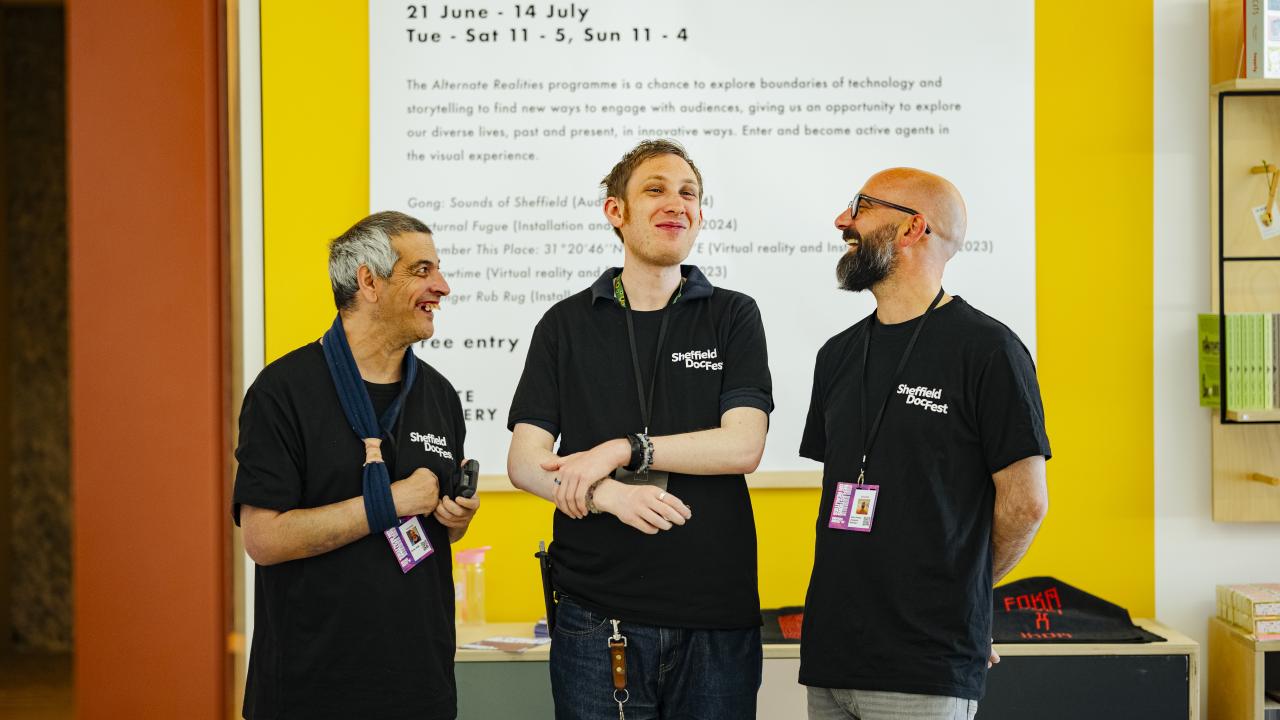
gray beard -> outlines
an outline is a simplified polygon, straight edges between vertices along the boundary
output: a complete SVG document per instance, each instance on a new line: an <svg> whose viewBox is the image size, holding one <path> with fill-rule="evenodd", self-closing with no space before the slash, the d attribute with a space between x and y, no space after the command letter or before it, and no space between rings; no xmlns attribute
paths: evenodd
<svg viewBox="0 0 1280 720"><path fill-rule="evenodd" d="M850 227L844 233L846 241L852 239L859 240L858 248L847 252L839 259L836 270L836 276L839 288L847 291L858 292L871 288L891 274L896 265L896 247L895 243L897 228L891 224L885 224L862 237Z"/></svg>

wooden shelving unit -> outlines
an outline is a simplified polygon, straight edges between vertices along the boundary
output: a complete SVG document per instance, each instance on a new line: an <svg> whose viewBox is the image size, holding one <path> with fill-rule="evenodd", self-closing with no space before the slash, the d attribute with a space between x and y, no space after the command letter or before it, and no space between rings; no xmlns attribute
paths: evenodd
<svg viewBox="0 0 1280 720"><path fill-rule="evenodd" d="M1208 648L1208 719L1213 720L1263 720L1265 711L1280 704L1266 698L1265 691L1280 686L1280 668L1280 641L1260 641L1218 618L1212 618L1210 622Z"/></svg>
<svg viewBox="0 0 1280 720"><path fill-rule="evenodd" d="M1213 312L1280 312L1280 238L1262 239L1249 209L1266 204L1268 192L1266 177L1249 172L1263 161L1280 165L1280 81L1234 79L1211 87L1211 303ZM1228 522L1280 522L1280 487L1264 479L1280 477L1280 410L1227 410L1226 343L1222 342L1222 409L1212 420L1213 520Z"/></svg>

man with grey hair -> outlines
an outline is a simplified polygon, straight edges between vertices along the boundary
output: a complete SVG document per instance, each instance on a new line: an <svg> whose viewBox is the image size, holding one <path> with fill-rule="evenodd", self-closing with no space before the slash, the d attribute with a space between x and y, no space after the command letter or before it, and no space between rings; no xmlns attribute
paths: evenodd
<svg viewBox="0 0 1280 720"><path fill-rule="evenodd" d="M466 433L458 394L443 376L413 355L411 345L432 336L440 301L449 291L429 227L406 214L386 212L366 217L330 244L329 272L338 316L325 336L274 361L261 372L248 391L242 407L232 516L242 526L245 549L255 563L255 621L243 712L245 718L398 717L450 720L456 716L454 605L450 544L462 538L479 505L478 498L458 497L455 489Z"/></svg>
<svg viewBox="0 0 1280 720"><path fill-rule="evenodd" d="M799 454L825 464L814 561L802 628L800 682L807 686L810 720L964 720L974 718L990 664L999 660L991 650L992 588L1025 554L1047 509L1045 462L1050 452L1035 369L1029 352L1009 328L942 289L943 270L964 242L967 215L959 191L941 176L906 167L874 174L834 220L849 248L836 267L841 289L872 292L877 310L829 340L818 353L810 408Z"/></svg>

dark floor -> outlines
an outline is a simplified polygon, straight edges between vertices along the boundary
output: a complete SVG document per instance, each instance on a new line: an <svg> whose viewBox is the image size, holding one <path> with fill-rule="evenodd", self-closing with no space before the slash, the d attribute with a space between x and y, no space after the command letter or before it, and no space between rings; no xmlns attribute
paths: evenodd
<svg viewBox="0 0 1280 720"><path fill-rule="evenodd" d="M72 660L70 655L60 655L14 653L5 655L0 654L0 718L7 720L72 720L74 713L72 675Z"/></svg>

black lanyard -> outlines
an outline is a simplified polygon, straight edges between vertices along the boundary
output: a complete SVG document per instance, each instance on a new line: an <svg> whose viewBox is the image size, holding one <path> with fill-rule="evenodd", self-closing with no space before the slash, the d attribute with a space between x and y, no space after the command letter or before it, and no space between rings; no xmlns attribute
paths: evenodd
<svg viewBox="0 0 1280 720"><path fill-rule="evenodd" d="M655 351L655 357L647 401L645 396L643 379L639 363L638 352L632 316L633 310L629 301L625 303L626 321L635 381L642 415L643 430L644 434L648 435L652 413L653 392L656 385L656 377L662 353L662 345L668 325L670 306L682 289L678 286L667 305L661 310L662 316Z"/></svg>
<svg viewBox="0 0 1280 720"><path fill-rule="evenodd" d="M877 323L875 312L869 319L863 355L862 380L860 391L861 420L864 431L864 440L857 483L863 485L866 462L877 436L880 426L890 399L922 329L930 314L938 305L944 295L944 291L941 287L932 302L917 324L903 353L889 385L889 389L868 432L866 422L867 396L867 369L873 328Z"/></svg>

